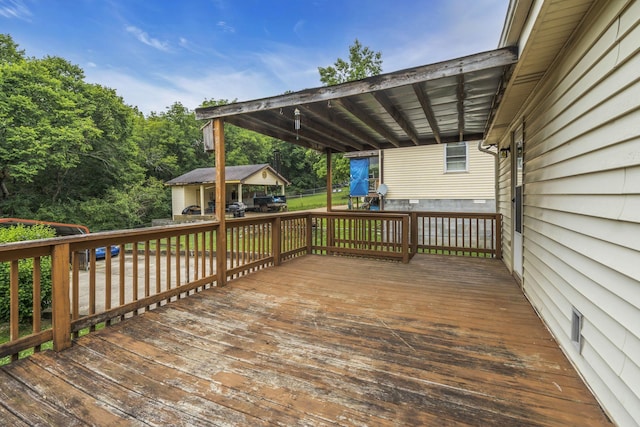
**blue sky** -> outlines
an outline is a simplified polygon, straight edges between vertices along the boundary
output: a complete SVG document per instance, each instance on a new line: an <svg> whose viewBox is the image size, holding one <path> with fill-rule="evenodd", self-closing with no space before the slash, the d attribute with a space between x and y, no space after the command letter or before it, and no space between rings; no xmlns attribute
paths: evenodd
<svg viewBox="0 0 640 427"><path fill-rule="evenodd" d="M114 88L127 104L136 106L144 113L161 112L176 101L193 110L205 99L249 100L320 86L318 67L332 65L337 58L347 58L349 47L357 37L363 45L382 53L384 73L497 48L509 0L164 0L0 0L0 33L8 33L29 57L59 56L83 68L87 81Z"/></svg>

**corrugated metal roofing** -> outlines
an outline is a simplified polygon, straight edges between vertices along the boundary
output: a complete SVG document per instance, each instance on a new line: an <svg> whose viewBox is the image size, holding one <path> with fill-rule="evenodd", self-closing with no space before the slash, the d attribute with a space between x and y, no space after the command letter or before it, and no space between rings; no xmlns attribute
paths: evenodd
<svg viewBox="0 0 640 427"><path fill-rule="evenodd" d="M513 64L517 61L517 48L503 48L452 60L394 72L333 86L321 87L264 99L196 109L197 119L222 119L226 122L289 142L318 150L329 149L339 152L346 152L483 139ZM300 110L301 126L297 132L294 126L294 111Z"/></svg>

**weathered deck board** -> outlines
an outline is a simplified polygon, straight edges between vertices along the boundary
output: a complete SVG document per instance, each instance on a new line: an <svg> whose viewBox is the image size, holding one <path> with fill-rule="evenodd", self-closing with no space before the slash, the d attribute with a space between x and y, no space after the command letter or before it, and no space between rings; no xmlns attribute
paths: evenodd
<svg viewBox="0 0 640 427"><path fill-rule="evenodd" d="M210 289L79 339L70 350L58 354L46 351L0 369L0 416L27 424L72 424L255 425L608 425L606 417L499 261L437 256L416 256L410 264L336 257L306 256L231 282L225 289Z"/></svg>

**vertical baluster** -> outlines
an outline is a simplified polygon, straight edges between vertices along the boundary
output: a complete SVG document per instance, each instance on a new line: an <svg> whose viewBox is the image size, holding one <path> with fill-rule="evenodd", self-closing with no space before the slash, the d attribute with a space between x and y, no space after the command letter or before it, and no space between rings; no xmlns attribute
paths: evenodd
<svg viewBox="0 0 640 427"><path fill-rule="evenodd" d="M175 254L175 288L179 288L182 284L181 275L181 255L182 239L186 237L188 240L188 235L183 234L176 237ZM175 299L179 300L181 296L179 292Z"/></svg>
<svg viewBox="0 0 640 427"><path fill-rule="evenodd" d="M36 256L33 260L33 284L32 327L32 332L37 333L41 331L41 262L41 258ZM41 345L34 346L34 351L38 353L41 349Z"/></svg>
<svg viewBox="0 0 640 427"><path fill-rule="evenodd" d="M144 289L145 299L151 295L150 282L151 278L150 275L150 241L145 239L144 246ZM150 308L148 305L146 309L147 312Z"/></svg>
<svg viewBox="0 0 640 427"><path fill-rule="evenodd" d="M12 260L10 264L10 341L16 341L19 337L19 260ZM18 359L18 353L12 354L11 359L15 361Z"/></svg>
<svg viewBox="0 0 640 427"><path fill-rule="evenodd" d="M96 313L96 269L95 248L90 249L92 250L87 251L89 256L89 303L88 314L91 315ZM95 325L92 325L90 329L91 331L95 331Z"/></svg>
<svg viewBox="0 0 640 427"><path fill-rule="evenodd" d="M111 309L112 305L112 268L111 251L106 249L105 254L105 302L104 300L105 307L105 311ZM111 324L111 320L109 318L106 322L107 326ZM95 258L95 248L92 252L92 257ZM121 256L125 256L122 253Z"/></svg>
<svg viewBox="0 0 640 427"><path fill-rule="evenodd" d="M120 245L119 268L119 304L120 306L124 305L126 301L125 298L125 260L124 245L122 244ZM108 248L105 251L105 253L111 252ZM120 320L124 320L124 315L122 315Z"/></svg>
<svg viewBox="0 0 640 427"><path fill-rule="evenodd" d="M132 256L132 301L138 301L138 284L139 280L138 275L138 243L133 241ZM134 315L138 315L138 310L134 310Z"/></svg>

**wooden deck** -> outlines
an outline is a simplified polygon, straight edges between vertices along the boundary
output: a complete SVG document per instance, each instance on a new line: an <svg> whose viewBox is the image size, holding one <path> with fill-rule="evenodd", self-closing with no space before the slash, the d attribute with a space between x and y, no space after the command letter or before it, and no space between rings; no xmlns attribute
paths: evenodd
<svg viewBox="0 0 640 427"><path fill-rule="evenodd" d="M232 281L227 287L207 290L78 339L71 349L58 353L47 351L0 368L0 425L289 425L366 425L370 426L439 425L561 425L600 426L609 424L600 407L553 340L499 260L417 255L410 264L373 260L309 255Z"/></svg>

